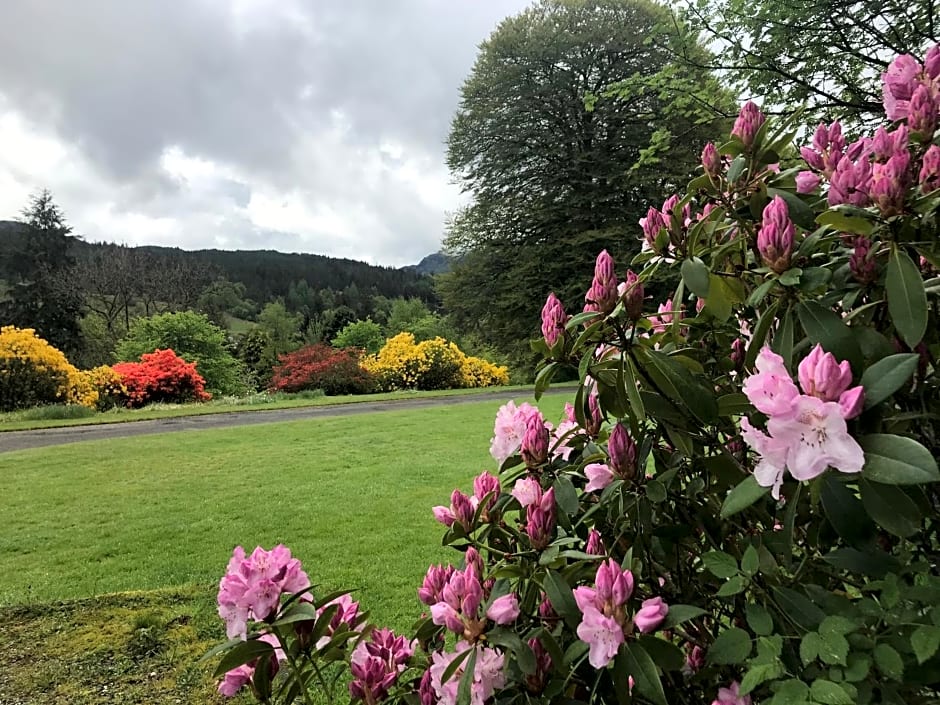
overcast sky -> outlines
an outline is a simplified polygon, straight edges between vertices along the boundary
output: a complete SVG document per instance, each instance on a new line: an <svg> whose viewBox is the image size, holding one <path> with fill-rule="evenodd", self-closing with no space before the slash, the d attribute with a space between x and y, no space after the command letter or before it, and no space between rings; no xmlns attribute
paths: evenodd
<svg viewBox="0 0 940 705"><path fill-rule="evenodd" d="M527 0L0 0L0 219L15 218L36 189L49 188L76 232L89 240L199 248L268 249L319 253L396 266L413 263L439 248L446 217L462 200L444 164L444 143L462 83L470 71L479 45L504 17L525 8Z"/></svg>

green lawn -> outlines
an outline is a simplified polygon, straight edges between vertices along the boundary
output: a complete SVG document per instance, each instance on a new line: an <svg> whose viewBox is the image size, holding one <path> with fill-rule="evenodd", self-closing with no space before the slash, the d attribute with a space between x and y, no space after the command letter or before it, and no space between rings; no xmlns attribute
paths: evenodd
<svg viewBox="0 0 940 705"><path fill-rule="evenodd" d="M0 455L0 515L4 518L0 541L0 620L18 635L0 646L0 662L14 664L13 675L0 689L0 702L38 702L101 703L101 687L115 682L126 695L109 702L206 702L212 686L203 670L193 670L193 656L224 636L221 624L214 615L214 591L234 545L287 543L322 588L351 587L376 622L407 631L422 609L414 596L429 563L457 558L439 545L443 529L432 518L431 506L446 503L454 486L470 491L473 476L494 466L487 450L498 403L490 401L446 407L84 443ZM539 404L548 418L557 422L567 395L552 395ZM149 680L139 678L142 666L156 674ZM145 649L155 632L160 648ZM94 596L128 591L132 593L81 601Z"/></svg>
<svg viewBox="0 0 940 705"><path fill-rule="evenodd" d="M162 404L136 409L119 408L82 418L37 418L32 410L0 413L0 432L82 425L95 425L234 412L271 410L368 402L453 396L470 396L483 393L505 392L506 396L529 395L533 385L425 391L407 390L393 392L357 395L327 396L283 395L271 397L263 394L240 398L224 397L209 402L172 405ZM573 383L563 383L555 387L573 387Z"/></svg>

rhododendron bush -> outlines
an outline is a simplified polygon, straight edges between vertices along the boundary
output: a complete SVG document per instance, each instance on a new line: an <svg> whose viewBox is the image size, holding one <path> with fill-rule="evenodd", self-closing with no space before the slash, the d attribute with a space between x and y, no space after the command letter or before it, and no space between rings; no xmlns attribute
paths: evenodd
<svg viewBox="0 0 940 705"><path fill-rule="evenodd" d="M791 126L767 120L755 104L744 105L728 141L703 149L701 176L640 221L644 250L628 268L601 252L583 302L549 297L543 310L537 394L565 367L578 369L580 384L562 419L546 419L536 406L507 404L497 414L491 450L495 465L432 510L457 558L429 568L416 594L427 614L407 638L370 625L349 595L317 595L286 548L235 554L220 588L219 605L230 635L219 668L224 694L247 685L263 702L287 702L330 691L330 670L349 668L352 700L433 704L549 702L762 705L937 702L940 697L940 546L938 504L940 421L938 292L940 149L932 143L940 102L940 48L933 48L923 64L908 56L895 60L885 75L885 103L890 123L871 135L844 135L838 123L818 126L809 144L793 146ZM682 278L670 301L645 298L644 283L662 268L678 268Z"/></svg>
<svg viewBox="0 0 940 705"><path fill-rule="evenodd" d="M275 391L296 392L304 390L321 389L326 395L359 394L369 392L375 387L372 374L360 365L361 350L348 348L338 350L324 344L314 344L278 357L278 363L274 368L270 387Z"/></svg>
<svg viewBox="0 0 940 705"><path fill-rule="evenodd" d="M140 362L124 362L113 365L112 371L119 376L122 387L122 398L128 407L138 407L157 402L178 403L193 401L208 401L212 397L205 389L205 381L198 371L196 363L188 363L172 350L164 349L141 355Z"/></svg>

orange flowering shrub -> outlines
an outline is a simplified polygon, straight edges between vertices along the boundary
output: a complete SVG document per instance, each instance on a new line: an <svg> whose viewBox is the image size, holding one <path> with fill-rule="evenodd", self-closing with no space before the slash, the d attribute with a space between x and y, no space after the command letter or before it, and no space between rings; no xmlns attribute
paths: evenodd
<svg viewBox="0 0 940 705"><path fill-rule="evenodd" d="M211 394L205 391L205 379L197 372L196 363L187 363L172 350L166 349L143 354L139 362L125 362L114 365L113 369L120 377L125 390L123 397L124 403L130 407L138 407L155 402L164 402L175 403L193 401L201 402L211 399Z"/></svg>
<svg viewBox="0 0 940 705"><path fill-rule="evenodd" d="M97 393L84 384L81 373L71 364L63 353L38 336L33 329L23 329L12 326L0 327L0 410L5 411L52 403L71 403L94 407L97 400Z"/></svg>
<svg viewBox="0 0 940 705"><path fill-rule="evenodd" d="M403 332L387 340L385 345L377 354L363 357L362 366L375 376L378 385L384 392L399 389L420 389L425 390L489 386L508 383L508 370L481 359L467 356L453 343L439 337L416 344L412 333Z"/></svg>

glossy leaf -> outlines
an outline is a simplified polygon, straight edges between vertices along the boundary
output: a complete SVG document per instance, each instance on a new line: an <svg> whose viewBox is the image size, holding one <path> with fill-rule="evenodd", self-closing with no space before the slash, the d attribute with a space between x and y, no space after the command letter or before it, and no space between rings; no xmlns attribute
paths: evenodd
<svg viewBox="0 0 940 705"><path fill-rule="evenodd" d="M866 369L862 375L860 383L865 390L864 409L873 407L885 400L908 383L917 367L919 355L912 353L902 353L888 356L878 361Z"/></svg>
<svg viewBox="0 0 940 705"><path fill-rule="evenodd" d="M886 484L900 485L929 483L940 480L940 470L935 459L927 448L911 438L888 434L871 434L861 438L859 442L865 454L865 464L861 474L869 480Z"/></svg>
<svg viewBox="0 0 940 705"><path fill-rule="evenodd" d="M914 348L923 338L927 325L927 300L922 277L918 268L908 255L900 248L895 245L891 250L886 271L885 286L889 312L897 331L910 348Z"/></svg>

